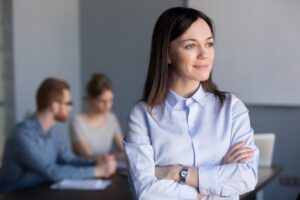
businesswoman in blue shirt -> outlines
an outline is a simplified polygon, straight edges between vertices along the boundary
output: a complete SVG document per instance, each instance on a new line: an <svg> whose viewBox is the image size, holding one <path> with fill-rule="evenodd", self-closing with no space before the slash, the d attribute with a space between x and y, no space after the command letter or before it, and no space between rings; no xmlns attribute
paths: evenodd
<svg viewBox="0 0 300 200"><path fill-rule="evenodd" d="M254 189L257 181L258 150L253 141L253 131L251 127L247 109L243 103L232 94L219 91L213 83L211 74L214 58L214 44L215 36L212 21L202 12L189 8L176 7L166 10L159 18L155 25L153 33L150 60L147 78L145 83L143 99L134 106L129 117L129 130L124 142L126 155L128 162L132 192L136 198L145 200L152 199L158 200L175 199L239 199L239 195Z"/></svg>

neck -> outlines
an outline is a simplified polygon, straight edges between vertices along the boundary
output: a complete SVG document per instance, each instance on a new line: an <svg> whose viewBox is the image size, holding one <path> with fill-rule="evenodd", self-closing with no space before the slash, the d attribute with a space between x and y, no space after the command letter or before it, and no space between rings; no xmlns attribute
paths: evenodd
<svg viewBox="0 0 300 200"><path fill-rule="evenodd" d="M39 110L37 113L37 117L41 125L43 130L47 133L49 129L53 127L55 125L56 121L54 118L54 117L51 111L46 110L46 111L39 112Z"/></svg>
<svg viewBox="0 0 300 200"><path fill-rule="evenodd" d="M196 91L198 88L201 82L197 81L182 79L173 79L172 85L171 89L181 96L187 98L191 97Z"/></svg>
<svg viewBox="0 0 300 200"><path fill-rule="evenodd" d="M104 113L98 112L96 111L92 108L91 108L87 110L86 113L88 117L95 118L101 118L105 117L106 114Z"/></svg>

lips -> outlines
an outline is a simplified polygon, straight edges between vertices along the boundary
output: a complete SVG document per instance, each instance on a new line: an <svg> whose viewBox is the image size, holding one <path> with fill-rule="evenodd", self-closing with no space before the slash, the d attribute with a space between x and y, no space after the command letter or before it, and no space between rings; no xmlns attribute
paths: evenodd
<svg viewBox="0 0 300 200"><path fill-rule="evenodd" d="M193 66L194 68L201 69L207 69L209 66L208 62L206 65L206 63L204 64L198 64Z"/></svg>

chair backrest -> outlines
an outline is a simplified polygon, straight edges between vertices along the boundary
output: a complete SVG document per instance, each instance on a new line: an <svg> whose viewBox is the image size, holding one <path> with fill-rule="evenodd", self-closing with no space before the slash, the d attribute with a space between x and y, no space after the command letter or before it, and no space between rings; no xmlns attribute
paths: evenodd
<svg viewBox="0 0 300 200"><path fill-rule="evenodd" d="M264 167L271 166L272 162L274 148L275 140L275 133L257 133L255 134L254 135L254 140L255 144L258 148L260 153L259 154L259 165L260 167Z"/></svg>

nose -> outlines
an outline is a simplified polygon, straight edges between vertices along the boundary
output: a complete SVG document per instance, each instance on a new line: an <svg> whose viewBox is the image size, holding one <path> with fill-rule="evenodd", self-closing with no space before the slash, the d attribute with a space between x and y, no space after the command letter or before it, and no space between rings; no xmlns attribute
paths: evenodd
<svg viewBox="0 0 300 200"><path fill-rule="evenodd" d="M198 49L198 53L197 57L198 59L207 57L208 54L208 50L205 46L201 45L200 45Z"/></svg>

